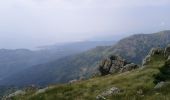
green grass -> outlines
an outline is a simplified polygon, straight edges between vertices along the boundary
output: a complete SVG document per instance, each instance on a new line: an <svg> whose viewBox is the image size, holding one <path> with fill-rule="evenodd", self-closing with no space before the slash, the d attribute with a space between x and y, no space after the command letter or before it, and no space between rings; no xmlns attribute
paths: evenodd
<svg viewBox="0 0 170 100"><path fill-rule="evenodd" d="M14 100L95 100L97 95L108 89L112 87L117 87L124 91L119 94L112 95L108 97L105 97L109 99L110 100L162 100L168 100L169 97L170 99L170 86L168 86L159 90L155 90L153 89L155 85L154 82L153 84L154 79L153 75L161 73L159 71L159 69L164 65L165 61L165 58L160 55L156 55L152 57L151 61L145 68L141 69L134 70L130 72L121 73L121 74L102 76L104 77L95 77L88 80L77 82L73 84L56 85L54 89L50 89L44 93L43 93L36 95L32 93L32 94L14 97ZM139 90L143 90L143 94L141 95L137 94L138 89Z"/></svg>

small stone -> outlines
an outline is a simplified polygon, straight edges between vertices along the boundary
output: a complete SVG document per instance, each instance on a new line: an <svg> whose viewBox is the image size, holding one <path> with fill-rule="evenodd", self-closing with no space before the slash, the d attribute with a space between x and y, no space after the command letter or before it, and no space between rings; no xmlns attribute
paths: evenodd
<svg viewBox="0 0 170 100"><path fill-rule="evenodd" d="M113 87L105 91L97 96L96 97L97 100L105 100L106 98L104 97L108 96L119 93L122 91L120 89L116 87Z"/></svg>
<svg viewBox="0 0 170 100"><path fill-rule="evenodd" d="M156 89L162 88L165 84L165 82L160 82L153 88Z"/></svg>
<svg viewBox="0 0 170 100"><path fill-rule="evenodd" d="M99 94L96 98L96 100L106 100L106 98L100 95Z"/></svg>
<svg viewBox="0 0 170 100"><path fill-rule="evenodd" d="M142 95L143 94L143 90L141 89L140 88L137 92L137 94Z"/></svg>

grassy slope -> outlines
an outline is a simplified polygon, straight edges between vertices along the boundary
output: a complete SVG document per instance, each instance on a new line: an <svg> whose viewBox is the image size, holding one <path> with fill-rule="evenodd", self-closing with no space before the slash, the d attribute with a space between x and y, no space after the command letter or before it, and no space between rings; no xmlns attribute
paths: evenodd
<svg viewBox="0 0 170 100"><path fill-rule="evenodd" d="M106 90L114 86L119 88L123 90L123 92L119 94L113 95L109 97L105 97L110 99L119 100L146 100L161 100L161 99L165 100L166 98L170 98L170 86L163 88L159 90L153 90L153 89L155 85L152 80L154 80L153 75L159 73L159 68L163 66L165 61L165 58L159 55L155 55L152 59L150 63L143 69L138 69L133 71L115 75L110 75L102 77L98 77L92 78L88 80L83 81L72 84L56 85L54 89L50 89L44 93L38 95L28 94L24 96L18 96L13 99L18 100L95 100L96 96ZM141 89L143 90L143 94L144 96L137 94L138 89L139 90Z"/></svg>

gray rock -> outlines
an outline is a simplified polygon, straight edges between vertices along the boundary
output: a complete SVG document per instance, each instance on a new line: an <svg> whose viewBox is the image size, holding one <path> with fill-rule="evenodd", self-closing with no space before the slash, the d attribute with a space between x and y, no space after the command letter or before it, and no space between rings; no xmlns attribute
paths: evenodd
<svg viewBox="0 0 170 100"><path fill-rule="evenodd" d="M120 89L116 87L113 87L105 91L97 96L96 97L97 100L102 100L100 99L105 100L106 98L104 97L109 96L115 94L117 94L121 92L121 90Z"/></svg>
<svg viewBox="0 0 170 100"><path fill-rule="evenodd" d="M129 64L126 60L119 56L111 55L113 56L111 56L108 58L103 60L99 66L99 70L101 75L107 75L113 73L120 72L120 71L123 67L124 66L128 64Z"/></svg>
<svg viewBox="0 0 170 100"><path fill-rule="evenodd" d="M170 56L169 56L167 60L170 60Z"/></svg>
<svg viewBox="0 0 170 100"><path fill-rule="evenodd" d="M149 63L151 59L151 56L158 54L165 54L165 50L161 48L152 48L147 56L143 59L142 64L142 68L144 68L147 63L148 65L148 61Z"/></svg>
<svg viewBox="0 0 170 100"><path fill-rule="evenodd" d="M53 89L55 87L53 86L49 86L47 87L46 87L42 89L37 90L35 94L35 95L46 92L48 89Z"/></svg>
<svg viewBox="0 0 170 100"><path fill-rule="evenodd" d="M103 96L101 95L97 95L99 96L96 96L96 100L105 100L107 99Z"/></svg>
<svg viewBox="0 0 170 100"><path fill-rule="evenodd" d="M162 82L164 81L160 82L153 88L155 89L159 89L163 87L167 87L165 86L170 85L170 82Z"/></svg>
<svg viewBox="0 0 170 100"><path fill-rule="evenodd" d="M47 86L46 88L40 89L34 94L36 95L42 93L49 89Z"/></svg>
<svg viewBox="0 0 170 100"><path fill-rule="evenodd" d="M139 66L133 63L129 64L128 64L124 66L123 67L120 72L124 72L133 70L139 68Z"/></svg>
<svg viewBox="0 0 170 100"><path fill-rule="evenodd" d="M159 82L154 88L154 89L158 89L163 87L166 83L164 82Z"/></svg>
<svg viewBox="0 0 170 100"><path fill-rule="evenodd" d="M152 48L150 52L149 53L150 56L152 56L156 54L164 54L164 50L161 48Z"/></svg>
<svg viewBox="0 0 170 100"><path fill-rule="evenodd" d="M69 80L69 84L75 83L79 81L80 80L75 79L70 81Z"/></svg>
<svg viewBox="0 0 170 100"><path fill-rule="evenodd" d="M143 94L143 90L141 89L140 88L137 92L137 94L142 95Z"/></svg>
<svg viewBox="0 0 170 100"><path fill-rule="evenodd" d="M9 98L17 95L24 95L26 92L22 90L19 90L15 92L11 94L10 93L7 97Z"/></svg>
<svg viewBox="0 0 170 100"><path fill-rule="evenodd" d="M142 67L144 67L149 61L150 63L151 58L151 57L152 56L148 55L143 59L142 63Z"/></svg>

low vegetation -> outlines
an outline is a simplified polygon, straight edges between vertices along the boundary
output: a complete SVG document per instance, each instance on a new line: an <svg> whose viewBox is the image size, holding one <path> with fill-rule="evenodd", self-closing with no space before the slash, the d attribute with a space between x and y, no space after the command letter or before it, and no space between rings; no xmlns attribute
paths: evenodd
<svg viewBox="0 0 170 100"><path fill-rule="evenodd" d="M169 64L170 63L166 63L166 58L162 55L158 54L151 57L151 61L144 67L139 69L134 70L130 72L121 73L114 75L108 75L100 77L95 77L88 80L80 81L78 81L74 83L70 83L62 85L56 85L44 92L39 94L33 93L27 93L24 95L19 95L12 98L14 100L95 100L97 95L98 95L110 88L115 87L121 89L121 92L116 94L108 95L110 96L105 97L105 99L124 100L162 100L160 99L165 100L169 98L170 98L170 85L166 85L166 87L163 87L159 89L153 89L156 85L154 82L156 79L155 75L161 75L159 74L163 72L159 69L164 69L165 65Z"/></svg>

